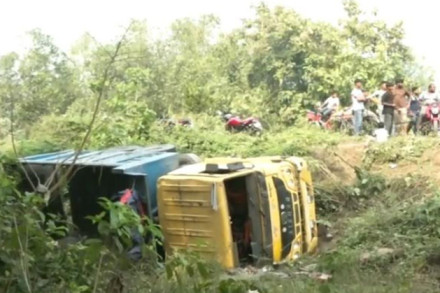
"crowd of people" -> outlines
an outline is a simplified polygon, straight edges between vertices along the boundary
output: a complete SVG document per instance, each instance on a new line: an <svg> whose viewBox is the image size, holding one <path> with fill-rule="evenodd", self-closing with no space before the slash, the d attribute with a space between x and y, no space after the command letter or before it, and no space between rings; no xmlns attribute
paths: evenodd
<svg viewBox="0 0 440 293"><path fill-rule="evenodd" d="M394 82L381 82L378 89L371 96L363 87L362 81L358 79L354 83L354 87L351 93L351 108L353 126L355 135L362 134L363 122L368 104L372 103L376 106L379 123L379 128L386 130L387 136L396 135L405 135L412 131L416 134L420 131L424 117L430 117L432 109L431 105L435 104L440 101L440 96L436 93L436 88L434 84L430 84L426 91L422 92L419 87L414 87L409 90L405 87L403 79L399 79ZM328 117L340 107L340 100L337 92L333 91L330 97L325 100L321 107L321 112L324 117Z"/></svg>

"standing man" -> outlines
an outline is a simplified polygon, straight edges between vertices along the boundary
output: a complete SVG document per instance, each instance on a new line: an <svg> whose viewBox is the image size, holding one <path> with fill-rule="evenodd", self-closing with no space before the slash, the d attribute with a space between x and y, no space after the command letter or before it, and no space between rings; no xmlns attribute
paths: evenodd
<svg viewBox="0 0 440 293"><path fill-rule="evenodd" d="M368 98L373 99L375 99L377 102L377 114L378 112L380 122L384 123L383 108L383 106L381 102L382 98L382 97L385 93L387 89L387 82L383 81L382 81L378 90L377 90Z"/></svg>
<svg viewBox="0 0 440 293"><path fill-rule="evenodd" d="M420 129L421 124L423 119L423 116L425 116L429 105L440 100L438 95L436 92L436 86L432 83L428 86L428 91L422 93L420 96L421 109L417 120L417 129Z"/></svg>
<svg viewBox="0 0 440 293"><path fill-rule="evenodd" d="M396 132L401 135L406 135L408 126L408 117L407 112L409 103L408 102L410 95L404 87L404 83L403 79L397 79L396 82L396 86L394 90L394 101L396 113Z"/></svg>
<svg viewBox="0 0 440 293"><path fill-rule="evenodd" d="M393 83L387 83L386 86L386 91L382 96L381 100L383 108L382 112L384 119L384 127L387 131L389 136L391 136L393 128L394 118L395 105L394 102L394 87Z"/></svg>
<svg viewBox="0 0 440 293"><path fill-rule="evenodd" d="M366 101L366 97L364 95L362 91L362 84L361 80L357 79L354 84L355 86L351 93L352 105L353 122L355 135L360 135L362 128L363 114L364 108L365 110L364 103Z"/></svg>
<svg viewBox="0 0 440 293"><path fill-rule="evenodd" d="M418 130L417 126L417 122L419 121L421 106L419 98L420 94L420 89L417 87L413 87L411 92L411 96L410 100L409 109L408 115L410 119L410 123L407 131L409 132L412 128L414 134L417 134L417 130Z"/></svg>

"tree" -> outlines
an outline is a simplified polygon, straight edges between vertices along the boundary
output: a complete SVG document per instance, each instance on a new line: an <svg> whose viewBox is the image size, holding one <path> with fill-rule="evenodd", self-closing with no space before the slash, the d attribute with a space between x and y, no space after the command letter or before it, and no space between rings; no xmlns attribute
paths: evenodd
<svg viewBox="0 0 440 293"><path fill-rule="evenodd" d="M29 33L33 42L30 50L21 58L17 54L13 53L2 57L2 61L0 66L3 73L2 78L1 90L3 93L3 103L7 99L13 99L15 114L15 119L18 126L23 127L29 126L39 120L39 118L50 113L60 114L65 112L72 103L82 95L80 80L74 64L71 64L69 58L54 45L51 38L37 29ZM10 107L6 109L10 112Z"/></svg>

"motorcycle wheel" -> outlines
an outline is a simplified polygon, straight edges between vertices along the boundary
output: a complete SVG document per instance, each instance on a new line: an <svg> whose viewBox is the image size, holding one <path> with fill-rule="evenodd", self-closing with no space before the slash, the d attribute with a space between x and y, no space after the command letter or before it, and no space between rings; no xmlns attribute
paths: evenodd
<svg viewBox="0 0 440 293"><path fill-rule="evenodd" d="M431 132L433 128L430 121L424 121L426 122L422 122L420 126L420 130L419 130L422 135L427 135Z"/></svg>
<svg viewBox="0 0 440 293"><path fill-rule="evenodd" d="M433 123L433 130L434 134L436 134L437 136L439 129L439 122L438 120L434 120Z"/></svg>
<svg viewBox="0 0 440 293"><path fill-rule="evenodd" d="M252 131L252 135L260 137L262 134L262 130L260 129L253 129Z"/></svg>
<svg viewBox="0 0 440 293"><path fill-rule="evenodd" d="M336 129L338 131L344 134L349 135L353 132L353 128L352 123L351 123L348 121L343 119L341 120L340 120Z"/></svg>
<svg viewBox="0 0 440 293"><path fill-rule="evenodd" d="M320 122L316 121L309 121L309 125L312 127L317 128L322 128L322 126Z"/></svg>
<svg viewBox="0 0 440 293"><path fill-rule="evenodd" d="M246 125L245 127L244 125L244 129L243 127L240 132L244 132L250 135L255 135L256 133L255 128L250 125Z"/></svg>

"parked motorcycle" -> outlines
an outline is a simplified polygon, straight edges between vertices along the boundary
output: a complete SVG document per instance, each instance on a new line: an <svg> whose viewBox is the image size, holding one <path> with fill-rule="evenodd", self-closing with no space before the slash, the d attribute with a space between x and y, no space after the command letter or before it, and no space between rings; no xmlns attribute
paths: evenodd
<svg viewBox="0 0 440 293"><path fill-rule="evenodd" d="M309 110L307 113L307 119L310 124L313 125L317 126L324 129L332 129L332 127L330 121L331 120L330 118L325 121L323 120L323 116L320 111L315 111Z"/></svg>
<svg viewBox="0 0 440 293"><path fill-rule="evenodd" d="M251 134L257 135L261 135L263 131L263 127L261 123L257 118L251 117L245 119L241 119L239 116L235 116L231 114L228 113L221 116L226 123L225 127L227 131L234 132L247 132Z"/></svg>
<svg viewBox="0 0 440 293"><path fill-rule="evenodd" d="M321 113L319 111L315 111L309 110L307 113L307 119L310 124L319 126L323 129L339 131L339 132L347 134L352 134L353 132L352 111L350 107L346 108L335 112L334 111L328 119L324 120ZM379 118L377 114L369 110L365 110L363 114L363 130L367 133L369 133L378 126L379 122Z"/></svg>
<svg viewBox="0 0 440 293"><path fill-rule="evenodd" d="M423 120L421 127L421 131L423 134L427 134L431 132L438 133L440 129L439 130L440 111L440 107L439 103L435 102L435 103L430 104L427 109L426 114Z"/></svg>

